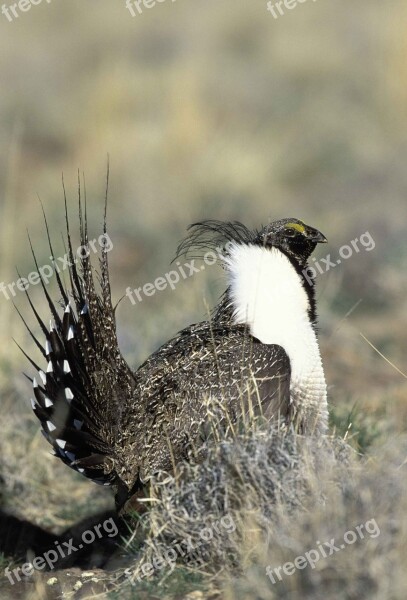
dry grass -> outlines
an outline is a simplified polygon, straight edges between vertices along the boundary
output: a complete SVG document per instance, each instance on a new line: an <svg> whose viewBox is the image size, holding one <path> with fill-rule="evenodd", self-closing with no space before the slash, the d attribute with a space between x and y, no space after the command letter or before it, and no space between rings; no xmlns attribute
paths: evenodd
<svg viewBox="0 0 407 600"><path fill-rule="evenodd" d="M151 510L142 517L127 544L127 551L135 554L135 562L127 571L133 582L133 589L125 585L120 590L121 597L138 598L137 593L154 590L158 597L169 597L167 584L188 573L196 588L215 598L271 600L275 598L306 599L332 598L347 599L403 599L406 589L403 559L407 547L406 508L406 479L402 476L405 466L406 437L401 437L394 441L371 449L369 457L360 457L341 438L307 439L274 426L267 429L260 428L213 446L206 461L199 465L186 464L180 467L175 477L163 477L152 485L150 497ZM323 544L326 556L319 550L319 558L311 565L283 577L273 585L266 574L266 567L276 568L318 549ZM341 548L346 533L366 524L363 537L352 538ZM329 544L334 537L336 549L329 557Z"/></svg>
<svg viewBox="0 0 407 600"><path fill-rule="evenodd" d="M306 2L277 22L266 11L265 2L249 3L244 0L167 1L133 20L122 4L99 0L96 12L79 0L56 2L37 6L14 23L0 21L0 72L5 85L0 106L0 166L1 182L0 281L14 281L16 263L23 275L34 269L24 234L28 226L42 264L49 262L37 193L42 197L56 239L63 226L60 174L64 170L71 207L75 211L76 169L86 172L92 235L100 232L106 153L111 159L110 234L115 246L110 255L115 299L121 298L127 286L137 287L168 271L175 247L189 223L200 218L239 219L250 225L285 216L297 216L320 228L328 236L333 257L340 246L369 230L377 248L357 255L317 279L321 345L329 388L332 430L365 454L346 467L333 458L315 486L311 468L302 471L302 450L287 437L280 444L292 443L293 461L286 492L292 495L295 476L314 485L302 508L281 503L280 519L261 528L254 515L234 514L239 527L234 585L229 563L215 583L200 573L191 583L189 571L177 571L159 587L155 578L143 592L147 598L160 594L178 598L197 588L222 589L226 598L311 597L362 597L357 586L365 584L373 599L402 598L403 573L395 551L405 552L403 501L403 441L407 423L406 380L362 339L360 332L404 373L407 347L405 199L406 177L405 161L407 80L404 67L406 6L399 0L388 5L380 0ZM14 336L25 348L33 347L9 301L0 297L1 504L4 511L59 533L79 519L113 506L108 490L88 484L50 456L29 408L29 386L20 373L29 367L10 340ZM136 365L184 325L202 318L224 284L215 267L134 307L125 298L118 310L119 337L129 363ZM268 586L263 566L284 562L333 530L338 532L373 514L383 530L379 538L343 551L314 570L298 571L278 588ZM159 539L156 526L170 510L161 504L151 514L155 543L171 543L175 532L171 519ZM193 483L200 473L211 483L221 464L215 450L206 466L185 468ZM180 510L186 497L170 483L168 490L157 487L157 497ZM256 452L246 439L235 450L240 459L256 465ZM259 459L277 442L258 437ZM216 565L216 552L224 552L220 543L209 549L208 564ZM210 496L203 492L197 505L211 514ZM226 489L234 488L229 467L224 469ZM321 489L327 489L325 503L313 503ZM262 492L257 498L258 517L264 509ZM28 314L21 294L15 302ZM349 476L349 498L341 489ZM42 305L37 289L32 295Z"/></svg>

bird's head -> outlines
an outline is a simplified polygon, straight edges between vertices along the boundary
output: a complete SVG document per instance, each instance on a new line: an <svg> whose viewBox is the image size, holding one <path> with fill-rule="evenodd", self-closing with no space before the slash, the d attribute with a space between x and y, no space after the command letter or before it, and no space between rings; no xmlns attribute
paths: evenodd
<svg viewBox="0 0 407 600"><path fill-rule="evenodd" d="M295 218L286 218L274 222L268 225L258 232L254 242L265 247L273 247L277 248L283 252L289 257L295 260L303 267L318 243L326 243L327 239L320 231L310 226Z"/></svg>
<svg viewBox="0 0 407 600"><path fill-rule="evenodd" d="M208 220L195 223L189 227L190 234L178 245L176 258L185 255L195 259L203 259L210 254L222 266L228 271L235 270L231 266L233 262L240 268L236 261L236 250L240 251L245 246L252 249L256 245L271 251L276 249L286 256L299 275L308 295L310 308L309 315L312 323L316 324L316 315L314 295L314 288L310 279L303 276L303 272L307 265L307 261L318 243L326 243L328 239L319 231L295 218L285 218L271 223L260 229L252 230L239 222L225 222L214 220ZM217 317L222 318L226 315L230 318L230 288L228 288L222 301L216 310Z"/></svg>
<svg viewBox="0 0 407 600"><path fill-rule="evenodd" d="M298 268L303 269L306 265L308 259L318 243L326 243L328 239L319 231L295 218L285 218L271 223L258 230L251 230L239 222L225 222L213 220L202 221L189 226L190 233L178 246L176 258L185 255L195 258L203 258L206 251L214 251L218 254L220 249L227 255L228 251L227 247L229 243L241 245L258 245L267 248L276 248L285 254Z"/></svg>

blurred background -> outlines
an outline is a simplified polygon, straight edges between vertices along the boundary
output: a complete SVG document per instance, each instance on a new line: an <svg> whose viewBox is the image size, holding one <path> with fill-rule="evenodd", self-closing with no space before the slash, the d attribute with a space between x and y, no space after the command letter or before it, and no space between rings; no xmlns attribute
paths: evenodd
<svg viewBox="0 0 407 600"><path fill-rule="evenodd" d="M61 236L64 226L62 176L63 172L73 225L77 220L77 169L86 181L91 238L101 232L107 155L110 159L109 234L114 246L109 255L114 300L170 271L176 248L190 223L203 218L239 220L252 227L287 216L297 217L321 230L330 240L316 255L338 257L339 248L368 231L376 244L373 250L356 253L317 279L322 353L329 387L332 427L351 438L357 430L356 444L367 445L374 436L396 436L407 428L407 379L367 344L366 337L394 366L407 373L407 235L407 171L405 163L407 147L407 5L400 0L333 0L305 1L275 20L263 0L165 0L133 17L122 1L45 0L11 21L0 14L0 282L16 282L16 264L23 277L35 269L26 235L28 228L41 264L50 264L39 197L44 204L59 256L65 254ZM3 504L8 511L54 531L70 525L77 517L111 505L110 493L83 480L52 457L29 406L30 386L21 372L34 373L12 341L13 336L30 354L35 349L10 301L0 292L0 340L1 464L4 487ZM134 305L124 297L116 313L123 353L134 367L180 328L205 317L224 286L223 273L215 266ZM32 326L35 322L22 292L13 299ZM50 318L38 286L30 288L44 319ZM60 297L53 280L48 288L56 300Z"/></svg>

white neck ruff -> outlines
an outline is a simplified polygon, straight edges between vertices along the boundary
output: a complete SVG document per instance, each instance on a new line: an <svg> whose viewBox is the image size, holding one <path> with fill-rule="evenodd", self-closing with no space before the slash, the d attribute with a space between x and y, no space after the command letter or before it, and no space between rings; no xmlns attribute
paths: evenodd
<svg viewBox="0 0 407 600"><path fill-rule="evenodd" d="M234 323L249 324L252 335L265 344L277 344L283 347L289 357L291 365L291 398L294 403L296 399L306 404L326 406L326 386L317 337L310 320L308 312L310 305L308 296L301 282L301 278L287 257L279 249L234 244L230 249L229 256L226 261L226 266L229 272L231 301Z"/></svg>

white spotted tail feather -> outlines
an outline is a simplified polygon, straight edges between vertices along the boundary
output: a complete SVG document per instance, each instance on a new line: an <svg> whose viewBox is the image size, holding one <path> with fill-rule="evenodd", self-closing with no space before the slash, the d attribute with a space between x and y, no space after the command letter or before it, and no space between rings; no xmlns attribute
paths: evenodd
<svg viewBox="0 0 407 600"><path fill-rule="evenodd" d="M115 442L119 429L120 409L119 400L133 391L133 374L121 355L118 347L115 328L114 311L111 300L106 249L102 249L102 256L100 260L99 291L95 285L93 270L88 256L80 258L76 267L72 246L65 198L65 207L69 261L70 289L65 288L57 270L55 275L64 306L64 312L61 316L41 279L41 285L53 318L49 331L45 326L26 291L26 296L45 337L45 342L41 345L19 313L30 334L46 362L46 372L22 350L34 368L38 369L39 379L32 378L34 397L31 402L34 413L41 422L43 435L52 446L55 454L66 464L97 483L105 485L120 484L120 466L115 459ZM79 197L80 238L81 246L88 247L86 204L84 214ZM44 216L50 251L54 255L47 221ZM31 245L34 260L39 273L37 260ZM106 209L105 205L104 233L106 234Z"/></svg>

